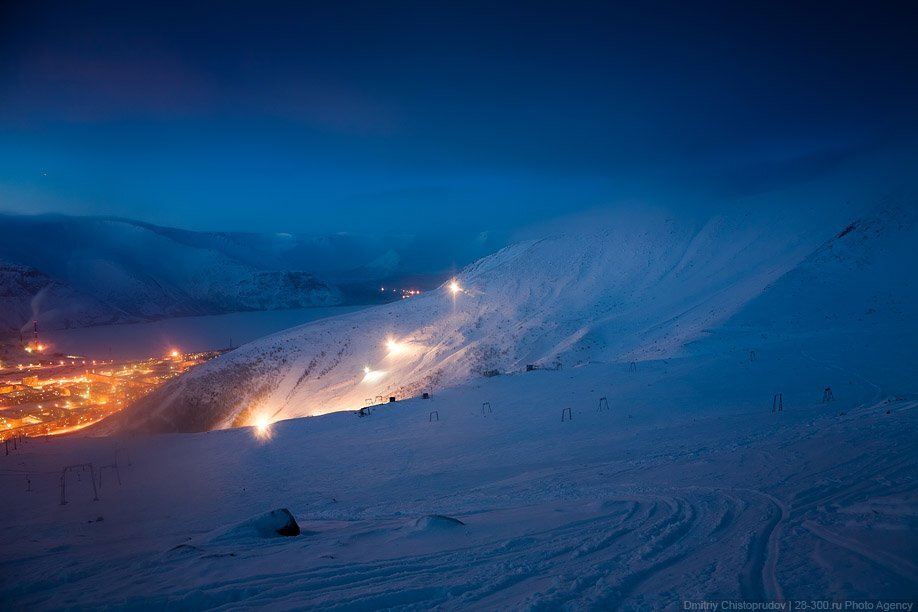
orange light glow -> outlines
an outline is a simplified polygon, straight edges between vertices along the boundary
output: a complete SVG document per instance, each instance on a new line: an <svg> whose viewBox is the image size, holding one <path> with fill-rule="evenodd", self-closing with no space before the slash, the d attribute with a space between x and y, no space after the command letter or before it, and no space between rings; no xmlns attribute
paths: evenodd
<svg viewBox="0 0 918 612"><path fill-rule="evenodd" d="M268 440L272 437L271 422L270 418L264 414L260 414L256 416L253 426L254 426L254 436L260 440Z"/></svg>

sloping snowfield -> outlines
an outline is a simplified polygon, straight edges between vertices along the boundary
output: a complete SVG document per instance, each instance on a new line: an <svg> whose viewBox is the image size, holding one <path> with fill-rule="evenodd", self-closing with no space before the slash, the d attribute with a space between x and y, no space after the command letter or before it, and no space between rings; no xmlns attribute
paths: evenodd
<svg viewBox="0 0 918 612"><path fill-rule="evenodd" d="M413 609L682 609L683 600L910 599L917 598L918 451L914 442L918 396L894 397L835 359L834 346L810 339L806 353L782 343L761 346L754 361L744 352L628 365L599 365L494 378L432 396L380 407L363 419L349 412L275 423L262 438L253 427L200 434L30 441L3 461L4 524L0 571L0 600L15 608L57 608L74 606L222 608L252 605L276 608L371 609L395 607ZM268 538L237 524L277 508L289 508L304 532L299 536ZM59 475L63 465L87 462L120 467L120 487L110 469L103 471L99 502L94 500L87 472L67 477L67 505L60 505ZM783 391L783 411L772 412L772 390ZM836 400L822 404L823 387L831 382ZM852 346L865 346L872 338L851 338Z"/></svg>
<svg viewBox="0 0 918 612"><path fill-rule="evenodd" d="M844 328L858 325L872 307L877 313L866 320L905 321L911 297L918 295L913 282L915 211L899 206L880 206L842 235L851 218L837 224L818 218L786 218L779 224L764 213L736 214L699 221L679 219L663 211L640 211L605 219L586 219L547 238L518 243L470 265L456 277L460 287L453 296L446 286L412 299L298 327L243 346L166 385L96 429L101 433L120 431L192 432L354 409L391 396L403 399L473 381L487 372L524 372L528 365L573 367L591 363L630 362L681 356L686 346L725 330L759 333L812 333L828 324Z"/></svg>

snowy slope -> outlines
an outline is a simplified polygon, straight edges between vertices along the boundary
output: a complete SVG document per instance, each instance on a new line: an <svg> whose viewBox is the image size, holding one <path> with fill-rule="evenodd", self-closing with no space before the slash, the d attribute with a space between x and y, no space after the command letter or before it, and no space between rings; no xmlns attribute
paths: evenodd
<svg viewBox="0 0 918 612"><path fill-rule="evenodd" d="M725 325L728 330L745 328L795 335L805 332L834 333L855 327L906 323L915 313L915 305L918 300L918 283L915 279L916 253L915 240L918 235L918 208L889 199L861 218L853 220L817 249L794 269L768 288Z"/></svg>
<svg viewBox="0 0 918 612"><path fill-rule="evenodd" d="M743 352L775 342L789 342L807 359L829 360L854 359L851 369L885 387L893 386L897 380L918 379L918 367L913 352L918 343L918 284L915 280L918 263L918 208L889 199L866 214L845 225L796 267L773 283L720 326L709 329L686 348L689 354L735 351ZM832 350L818 356L817 347L831 340Z"/></svg>
<svg viewBox="0 0 918 612"><path fill-rule="evenodd" d="M595 222L593 218L559 235L512 245L467 267L457 278L464 290L454 296L445 288L414 299L308 325L255 342L211 362L149 396L146 400L101 426L101 430L195 431L250 424L259 418L280 419L357 408L390 396L405 398L467 382L489 371L520 372L529 364L545 367L571 367L593 362L626 362L677 356L716 329L767 294L780 296L763 308L772 313L821 312L819 302L799 302L783 293L779 280L815 268L814 274L835 286L819 248L839 229L826 226L826 219L786 218L778 225L766 215L738 214L695 222L680 220L660 211L641 211ZM876 211L876 223L893 227L897 239L892 257L915 261L909 244L915 225L899 227L887 207ZM872 236L832 260L842 274L868 254L878 237ZM884 320L900 321L902 309L888 313ZM817 287L817 298L827 295Z"/></svg>
<svg viewBox="0 0 918 612"><path fill-rule="evenodd" d="M755 363L736 353L644 362L632 373L626 364L605 364L484 379L434 395L378 408L367 418L341 413L275 423L263 437L250 427L198 434L34 440L0 461L0 484L6 492L0 534L0 600L15 608L54 609L65 607L224 609L253 606L275 609L501 609L683 610L683 600L897 600L918 598L915 525L918 514L915 378L881 392L872 380L803 358L786 339L761 348ZM289 508L303 531L299 537L270 538L252 528L253 518L277 508ZM119 466L121 485L108 467L95 502L88 471L68 475L65 506L59 505L61 467L84 463ZM784 411L771 413L771 392L784 390ZM835 387L836 402L819 404L824 384ZM857 356L841 354L843 367L857 364ZM812 348L826 353L832 340ZM608 398L609 410L600 410L600 397ZM560 419L569 406L573 420Z"/></svg>

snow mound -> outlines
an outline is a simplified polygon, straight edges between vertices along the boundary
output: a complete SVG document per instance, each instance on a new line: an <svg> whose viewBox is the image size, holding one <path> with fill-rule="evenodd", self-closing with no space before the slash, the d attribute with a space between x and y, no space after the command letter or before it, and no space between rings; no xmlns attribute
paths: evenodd
<svg viewBox="0 0 918 612"><path fill-rule="evenodd" d="M207 543L221 543L238 539L255 537L262 538L289 537L300 535L301 531L299 525L290 511L284 507L252 517L228 527L219 530L207 537Z"/></svg>
<svg viewBox="0 0 918 612"><path fill-rule="evenodd" d="M434 514L421 517L416 520L414 527L419 531L437 531L450 530L467 525L460 520L455 518L443 515Z"/></svg>

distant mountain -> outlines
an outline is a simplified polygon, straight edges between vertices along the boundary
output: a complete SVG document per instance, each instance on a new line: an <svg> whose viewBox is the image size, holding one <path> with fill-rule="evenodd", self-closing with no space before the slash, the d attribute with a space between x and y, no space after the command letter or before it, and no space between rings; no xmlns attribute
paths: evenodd
<svg viewBox="0 0 918 612"><path fill-rule="evenodd" d="M137 317L107 305L88 295L84 294L65 283L61 282L34 268L0 260L0 332L10 334L31 326L31 320L40 318L43 326L62 328L78 326L138 320Z"/></svg>
<svg viewBox="0 0 918 612"><path fill-rule="evenodd" d="M36 318L42 328L64 328L106 323L129 322L176 316L331 305L345 301L340 289L306 271L285 268L250 247L217 235L173 231L119 219L0 216L0 299L3 305L0 329L15 333Z"/></svg>
<svg viewBox="0 0 918 612"><path fill-rule="evenodd" d="M777 223L768 211L717 216L701 221L686 220L661 212L638 212L609 219L585 219L544 238L511 245L465 268L456 278L463 289L454 295L446 286L403 303L380 306L289 330L241 347L168 384L100 427L163 431L190 431L249 424L255 415L269 415L272 420L357 408L376 396L411 396L426 390L458 385L489 372L520 373L530 364L540 367L573 367L592 362L626 362L677 357L698 350L722 351L759 344L770 334L810 335L831 324L842 339L846 330L869 324L906 329L917 298L914 281L916 227L911 209L885 204L859 221L839 226L819 216L796 219L788 212Z"/></svg>
<svg viewBox="0 0 918 612"><path fill-rule="evenodd" d="M36 318L43 328L59 328L249 310L268 310L389 301L399 294L381 293L379 287L424 288L437 285L456 263L466 263L502 244L500 234L443 237L408 235L312 235L277 233L209 233L167 228L124 219L54 215L26 216L0 214L0 333L13 334Z"/></svg>

